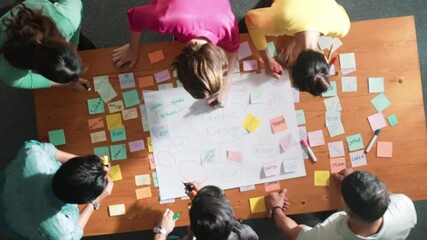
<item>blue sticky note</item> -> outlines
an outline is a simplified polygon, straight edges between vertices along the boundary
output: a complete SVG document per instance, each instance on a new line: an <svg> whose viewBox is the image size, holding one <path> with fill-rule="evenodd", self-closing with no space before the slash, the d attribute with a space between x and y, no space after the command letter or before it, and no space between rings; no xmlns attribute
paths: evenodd
<svg viewBox="0 0 427 240"><path fill-rule="evenodd" d="M274 44L274 42L269 42L267 45L267 49L271 57L273 57L277 56L277 53L276 48Z"/></svg>
<svg viewBox="0 0 427 240"><path fill-rule="evenodd" d="M165 83L163 84L158 84L158 90L172 89L173 88L173 84L171 83Z"/></svg>
<svg viewBox="0 0 427 240"><path fill-rule="evenodd" d="M158 179L157 174L157 172L152 172L153 183L155 187L159 187Z"/></svg>
<svg viewBox="0 0 427 240"><path fill-rule="evenodd" d="M296 113L297 125L302 125L306 124L306 121L304 112L301 108L300 110L295 110Z"/></svg>
<svg viewBox="0 0 427 240"><path fill-rule="evenodd" d="M381 93L371 100L372 105L374 106L378 113L383 111L391 105L390 101L387 98L383 93Z"/></svg>
<svg viewBox="0 0 427 240"><path fill-rule="evenodd" d="M384 78L382 77L370 77L368 78L369 86L369 93L383 93L384 91Z"/></svg>
<svg viewBox="0 0 427 240"><path fill-rule="evenodd" d="M396 118L395 114L393 114L389 116L388 115L387 119L391 127L392 125L392 127L398 124L399 123L397 117Z"/></svg>
<svg viewBox="0 0 427 240"><path fill-rule="evenodd" d="M125 107L130 107L141 104L140 103L140 100L136 89L134 90L133 90L122 93L125 104Z"/></svg>
<svg viewBox="0 0 427 240"><path fill-rule="evenodd" d="M351 135L346 137L346 138L348 145L349 151L355 151L353 150L363 149L364 147L363 140L361 134L354 134L356 135Z"/></svg>
<svg viewBox="0 0 427 240"><path fill-rule="evenodd" d="M94 155L96 155L100 157L101 158L105 156L108 156L109 159L111 159L110 157L109 148L108 146L104 146L102 147L98 147L94 148Z"/></svg>
<svg viewBox="0 0 427 240"><path fill-rule="evenodd" d="M126 140L126 132L124 127L120 128L111 130L110 131L111 142L114 142Z"/></svg>
<svg viewBox="0 0 427 240"><path fill-rule="evenodd" d="M87 100L89 112L89 114L93 114L104 113L104 103L102 99L100 98L96 98L92 99L89 99Z"/></svg>
<svg viewBox="0 0 427 240"><path fill-rule="evenodd" d="M322 97L332 97L337 96L337 86L336 81L330 81L330 85L329 89L325 92L322 93Z"/></svg>
<svg viewBox="0 0 427 240"><path fill-rule="evenodd" d="M65 136L64 131L63 129L59 129L57 130L53 130L48 132L49 138L50 143L51 143L55 146L63 145L66 144Z"/></svg>
<svg viewBox="0 0 427 240"><path fill-rule="evenodd" d="M132 88L136 87L135 86L134 75L133 73L124 73L117 76L119 76L119 80L121 89Z"/></svg>
<svg viewBox="0 0 427 240"><path fill-rule="evenodd" d="M124 144L120 144L118 145L111 145L110 149L111 151L111 159L114 160L123 160L127 158L126 149L126 145Z"/></svg>

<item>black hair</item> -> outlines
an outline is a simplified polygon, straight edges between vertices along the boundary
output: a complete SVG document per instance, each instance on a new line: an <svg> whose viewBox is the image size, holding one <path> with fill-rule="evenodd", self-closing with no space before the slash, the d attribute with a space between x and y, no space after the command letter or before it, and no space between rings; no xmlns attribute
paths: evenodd
<svg viewBox="0 0 427 240"><path fill-rule="evenodd" d="M106 178L107 173L104 169L101 159L97 156L93 155L77 157L71 159L64 163L54 175L52 183L52 188L55 195L62 201L68 203L84 204L93 200L101 194L105 188L107 183Z"/></svg>
<svg viewBox="0 0 427 240"><path fill-rule="evenodd" d="M344 178L341 185L341 192L345 203L352 212L366 222L371 223L382 217L386 211L390 202L389 194L385 185L375 176L367 172L360 171L356 171Z"/></svg>
<svg viewBox="0 0 427 240"><path fill-rule="evenodd" d="M319 96L323 92L327 91L329 88L329 65L325 59L323 54L317 51L311 50L303 50L298 56L295 63L292 67L292 78L294 86L301 91L305 91L310 93L315 96Z"/></svg>
<svg viewBox="0 0 427 240"><path fill-rule="evenodd" d="M230 234L234 226L235 219L234 218L234 212L230 204L222 190L215 186L206 186L199 191L192 202L192 206L190 210L190 216L191 228L195 237L199 240L226 240Z"/></svg>

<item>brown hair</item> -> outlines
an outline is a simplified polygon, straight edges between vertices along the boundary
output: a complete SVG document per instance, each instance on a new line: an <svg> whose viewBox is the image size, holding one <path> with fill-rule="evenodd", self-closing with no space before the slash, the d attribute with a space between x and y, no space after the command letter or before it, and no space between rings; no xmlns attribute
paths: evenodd
<svg viewBox="0 0 427 240"><path fill-rule="evenodd" d="M194 98L199 99L210 98L216 96L223 86L223 80L228 68L228 59L223 49L210 43L202 44L191 43L184 47L183 51L176 57L172 65L172 67L177 71L178 79L182 82L183 86Z"/></svg>

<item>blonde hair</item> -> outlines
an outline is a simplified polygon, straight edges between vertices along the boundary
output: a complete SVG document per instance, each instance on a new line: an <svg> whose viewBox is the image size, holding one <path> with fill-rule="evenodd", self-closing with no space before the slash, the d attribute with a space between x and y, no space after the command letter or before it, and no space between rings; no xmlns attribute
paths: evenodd
<svg viewBox="0 0 427 240"><path fill-rule="evenodd" d="M223 49L210 43L202 44L191 43L184 47L182 51L175 59L172 66L177 72L178 78L182 83L184 88L196 99L202 99L215 97L221 89L223 85L223 80L228 68L228 59Z"/></svg>

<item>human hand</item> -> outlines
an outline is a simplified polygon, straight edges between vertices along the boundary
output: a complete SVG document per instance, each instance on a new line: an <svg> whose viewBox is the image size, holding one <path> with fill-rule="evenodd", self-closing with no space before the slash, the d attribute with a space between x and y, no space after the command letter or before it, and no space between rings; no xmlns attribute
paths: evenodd
<svg viewBox="0 0 427 240"><path fill-rule="evenodd" d="M279 54L280 55L282 56L284 61L283 64L284 67L291 67L294 63L295 59L293 53L293 51L295 47L295 38L290 38L285 44L281 50Z"/></svg>
<svg viewBox="0 0 427 240"><path fill-rule="evenodd" d="M283 189L282 191L278 193L277 192L269 193L271 194L267 195L266 200L267 207L268 209L272 209L273 207L277 206L281 207L283 211L287 211L290 205L290 204L287 197L286 198L287 190L288 189Z"/></svg>
<svg viewBox="0 0 427 240"><path fill-rule="evenodd" d="M228 90L222 89L221 89L217 96L213 98L210 98L206 99L207 104L212 107L215 108L224 108L227 102L228 98Z"/></svg>
<svg viewBox="0 0 427 240"><path fill-rule="evenodd" d="M130 45L128 44L127 44L114 50L113 51L112 59L116 67L120 68L125 64L129 62L129 68L132 68L136 63L139 57L139 50L137 49L131 49Z"/></svg>
<svg viewBox="0 0 427 240"><path fill-rule="evenodd" d="M345 168L347 169L343 169L337 173L334 173L333 176L339 183L341 183L345 177L349 175L354 172L354 169L352 168Z"/></svg>
<svg viewBox="0 0 427 240"><path fill-rule="evenodd" d="M79 78L79 80L71 83L67 85L68 87L75 91L81 92L82 91L86 91L90 90L90 88L89 81L83 78Z"/></svg>
<svg viewBox="0 0 427 240"><path fill-rule="evenodd" d="M114 187L114 184L112 180L107 176L107 183L106 187L105 187L103 192L95 199L96 201L100 202L107 197L111 195L113 187Z"/></svg>
<svg viewBox="0 0 427 240"><path fill-rule="evenodd" d="M282 66L278 63L273 58L269 57L265 62L265 71L266 75L272 76L277 79L280 79L282 74L283 74L283 70Z"/></svg>
<svg viewBox="0 0 427 240"><path fill-rule="evenodd" d="M198 192L201 188L199 184L195 182L186 182L184 183L185 187L185 192L190 199L193 200L195 196L196 196Z"/></svg>
<svg viewBox="0 0 427 240"><path fill-rule="evenodd" d="M167 208L164 212L159 222L158 226L160 226L166 230L167 234L170 234L173 230L174 229L176 220L173 220L173 218L174 212L170 209Z"/></svg>

